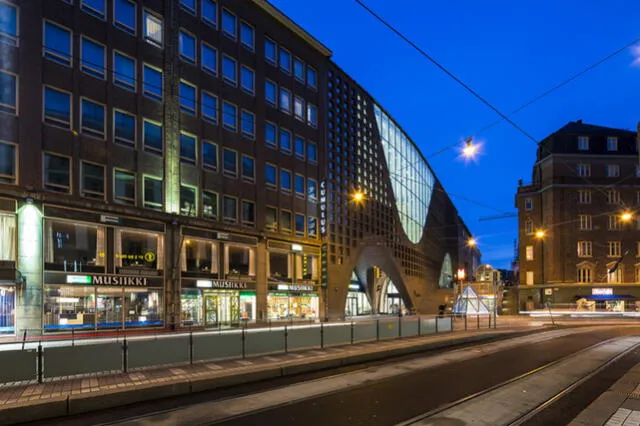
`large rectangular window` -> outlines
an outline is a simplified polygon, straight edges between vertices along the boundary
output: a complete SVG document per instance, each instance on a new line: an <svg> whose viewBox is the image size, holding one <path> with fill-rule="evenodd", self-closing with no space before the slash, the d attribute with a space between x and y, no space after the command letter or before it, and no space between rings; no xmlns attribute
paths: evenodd
<svg viewBox="0 0 640 426"><path fill-rule="evenodd" d="M114 0L114 14L113 18L115 26L120 29L133 35L136 34L136 3L131 0Z"/></svg>
<svg viewBox="0 0 640 426"><path fill-rule="evenodd" d="M82 133L96 138L103 139L105 138L105 106L84 98L81 99L81 127Z"/></svg>
<svg viewBox="0 0 640 426"><path fill-rule="evenodd" d="M201 99L202 117L203 119L212 123L217 124L218 120L218 100L217 96L205 91L201 91Z"/></svg>
<svg viewBox="0 0 640 426"><path fill-rule="evenodd" d="M180 56L182 60L191 64L196 64L196 37L185 30L181 29L179 33L179 46Z"/></svg>
<svg viewBox="0 0 640 426"><path fill-rule="evenodd" d="M46 219L44 223L44 243L45 253L44 258L46 270L56 270L68 272L104 272L106 260L104 254L106 250L105 227L97 225Z"/></svg>
<svg viewBox="0 0 640 426"><path fill-rule="evenodd" d="M289 170L281 169L280 172L280 187L282 191L286 193L290 193L291 191L291 173Z"/></svg>
<svg viewBox="0 0 640 426"><path fill-rule="evenodd" d="M317 127L318 123L318 111L316 106L312 104L308 103L310 104L307 104L307 122L310 126L315 127Z"/></svg>
<svg viewBox="0 0 640 426"><path fill-rule="evenodd" d="M291 92L288 90L281 87L280 90L280 109L284 112L291 114L292 110L291 103Z"/></svg>
<svg viewBox="0 0 640 426"><path fill-rule="evenodd" d="M304 214L296 213L295 216L295 235L299 237L304 237L305 235L305 216Z"/></svg>
<svg viewBox="0 0 640 426"><path fill-rule="evenodd" d="M272 231L276 231L278 227L278 222L277 207L268 206L266 207L265 222L265 226L266 230Z"/></svg>
<svg viewBox="0 0 640 426"><path fill-rule="evenodd" d="M243 91L253 96L255 92L255 74L253 70L242 64L241 69L241 87Z"/></svg>
<svg viewBox="0 0 640 426"><path fill-rule="evenodd" d="M163 183L162 179L149 176L144 176L143 184L144 194L144 207L147 208L161 211L163 207Z"/></svg>
<svg viewBox="0 0 640 426"><path fill-rule="evenodd" d="M10 184L16 184L16 174L17 152L16 146L13 144L0 142L0 182Z"/></svg>
<svg viewBox="0 0 640 426"><path fill-rule="evenodd" d="M242 168L241 172L243 181L251 183L255 182L255 159L246 155L242 155Z"/></svg>
<svg viewBox="0 0 640 426"><path fill-rule="evenodd" d="M238 218L237 205L237 198L225 195L223 198L223 218L224 222L229 223L237 223Z"/></svg>
<svg viewBox="0 0 640 426"><path fill-rule="evenodd" d="M120 203L130 205L135 205L136 201L136 176L134 172L129 172L117 169L114 169L114 200Z"/></svg>
<svg viewBox="0 0 640 426"><path fill-rule="evenodd" d="M184 185L180 185L180 214L186 216L198 216L197 201L197 188L192 186Z"/></svg>
<svg viewBox="0 0 640 426"><path fill-rule="evenodd" d="M266 146L272 148L277 149L277 126L273 123L267 121L265 124L265 142Z"/></svg>
<svg viewBox="0 0 640 426"><path fill-rule="evenodd" d="M289 130L281 128L279 134L280 143L280 147L281 151L287 154L289 154L292 152L292 148L291 133Z"/></svg>
<svg viewBox="0 0 640 426"><path fill-rule="evenodd" d="M126 112L114 109L113 112L114 140L116 143L131 147L135 147L136 143L136 117L133 115Z"/></svg>
<svg viewBox="0 0 640 426"><path fill-rule="evenodd" d="M44 57L49 60L59 63L66 66L71 66L72 56L72 35L70 30L49 21L45 21L43 35Z"/></svg>
<svg viewBox="0 0 640 426"><path fill-rule="evenodd" d="M241 23L240 34L241 44L250 51L254 51L254 47L255 43L254 39L255 37L255 32L253 26L252 26L246 22L242 21Z"/></svg>
<svg viewBox="0 0 640 426"><path fill-rule="evenodd" d="M99 79L105 79L105 74L106 52L105 46L83 36L81 39L81 70L85 73Z"/></svg>
<svg viewBox="0 0 640 426"><path fill-rule="evenodd" d="M144 95L156 101L162 102L163 96L163 74L161 70L151 66L147 64L144 64L143 69L143 83Z"/></svg>
<svg viewBox="0 0 640 426"><path fill-rule="evenodd" d="M115 51L114 50L113 81L115 85L131 91L136 91L136 60L119 52Z"/></svg>
<svg viewBox="0 0 640 426"><path fill-rule="evenodd" d="M294 183L294 187L296 196L300 198L304 198L305 196L305 179L304 175L298 174L295 175Z"/></svg>
<svg viewBox="0 0 640 426"><path fill-rule="evenodd" d="M265 100L267 104L273 107L277 107L277 87L276 83L270 80L265 79Z"/></svg>
<svg viewBox="0 0 640 426"><path fill-rule="evenodd" d="M196 115L197 111L197 87L185 81L180 81L180 107L182 111L191 115Z"/></svg>
<svg viewBox="0 0 640 426"><path fill-rule="evenodd" d="M144 37L148 42L162 48L163 42L163 23L162 18L159 17L146 10L145 9L143 18L144 30Z"/></svg>
<svg viewBox="0 0 640 426"><path fill-rule="evenodd" d="M133 267L137 269L162 269L164 256L163 243L163 239L161 235L157 233L115 229L115 236L116 243L115 248L116 265L118 268L127 267Z"/></svg>
<svg viewBox="0 0 640 426"><path fill-rule="evenodd" d="M71 128L71 96L68 92L64 92L50 87L45 86L44 91L44 120L46 123L66 128Z"/></svg>
<svg viewBox="0 0 640 426"><path fill-rule="evenodd" d="M43 180L44 189L64 193L68 193L71 191L70 174L70 159L67 157L48 153L44 153L43 164L44 173Z"/></svg>
<svg viewBox="0 0 640 426"><path fill-rule="evenodd" d="M158 123L153 122L145 119L143 123L143 140L144 150L150 152L157 153L162 155L163 151L163 131L162 126Z"/></svg>
<svg viewBox="0 0 640 426"><path fill-rule="evenodd" d="M222 66L223 78L225 82L233 86L237 86L237 64L236 60L230 57L231 56L224 55L222 61Z"/></svg>
<svg viewBox="0 0 640 426"><path fill-rule="evenodd" d="M251 139L255 139L255 115L248 111L242 109L241 117L241 121L242 135L247 138Z"/></svg>
<svg viewBox="0 0 640 426"><path fill-rule="evenodd" d="M17 76L0 70L0 111L12 114L17 114L17 90L18 92Z"/></svg>
<svg viewBox="0 0 640 426"><path fill-rule="evenodd" d="M204 241L188 239L183 246L183 255L182 270L187 272L215 274L218 273L218 245L209 241Z"/></svg>
<svg viewBox="0 0 640 426"><path fill-rule="evenodd" d="M11 45L16 46L18 45L18 6L4 2L0 2L0 42Z"/></svg>
<svg viewBox="0 0 640 426"><path fill-rule="evenodd" d="M255 227L255 202L246 200L242 200L242 225L249 227Z"/></svg>
<svg viewBox="0 0 640 426"><path fill-rule="evenodd" d="M202 141L202 162L204 168L213 171L218 171L218 147L215 143L207 141Z"/></svg>
<svg viewBox="0 0 640 426"><path fill-rule="evenodd" d="M205 190L203 193L203 216L208 219L218 219L218 194L214 192Z"/></svg>
<svg viewBox="0 0 640 426"><path fill-rule="evenodd" d="M231 178L237 178L238 172L238 165L237 152L226 148L223 148L223 172L224 176Z"/></svg>
<svg viewBox="0 0 640 426"><path fill-rule="evenodd" d="M296 158L303 160L305 159L305 141L301 136L297 135L295 137L294 147L295 153Z"/></svg>
<svg viewBox="0 0 640 426"><path fill-rule="evenodd" d="M273 65L277 65L277 46L276 42L268 38L265 38L265 46L264 44L265 52L265 60Z"/></svg>
<svg viewBox="0 0 640 426"><path fill-rule="evenodd" d="M279 61L280 69L286 73L291 75L292 65L292 60L291 53L285 49L281 47L280 46L279 53Z"/></svg>
<svg viewBox="0 0 640 426"><path fill-rule="evenodd" d="M105 191L105 168L104 166L82 161L81 164L81 195L88 198L99 199L104 199Z"/></svg>
<svg viewBox="0 0 640 426"><path fill-rule="evenodd" d="M223 104L223 127L230 131L237 131L237 108L234 104L224 101Z"/></svg>
<svg viewBox="0 0 640 426"><path fill-rule="evenodd" d="M202 20L206 23L216 28L218 20L217 11L217 5L216 1L212 0L201 0L201 12Z"/></svg>
<svg viewBox="0 0 640 426"><path fill-rule="evenodd" d="M201 65L203 70L217 77L218 71L218 54L217 49L211 46L203 41L201 44Z"/></svg>
<svg viewBox="0 0 640 426"><path fill-rule="evenodd" d="M196 136L185 132L181 132L180 139L180 155L181 161L191 164L196 164L196 151L197 141Z"/></svg>
<svg viewBox="0 0 640 426"><path fill-rule="evenodd" d="M265 166L265 179L266 185L268 189L274 189L274 191L277 187L277 168L275 165L267 163Z"/></svg>
<svg viewBox="0 0 640 426"><path fill-rule="evenodd" d="M238 39L237 38L237 19L236 15L232 13L232 12L225 8L222 12L222 27L224 35L234 40Z"/></svg>
<svg viewBox="0 0 640 426"><path fill-rule="evenodd" d="M96 17L104 20L105 16L105 0L81 0L81 8L83 11Z"/></svg>

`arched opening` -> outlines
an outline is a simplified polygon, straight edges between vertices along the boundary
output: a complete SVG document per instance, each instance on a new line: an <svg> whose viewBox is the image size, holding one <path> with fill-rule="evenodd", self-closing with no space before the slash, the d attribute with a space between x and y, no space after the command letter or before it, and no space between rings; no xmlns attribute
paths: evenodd
<svg viewBox="0 0 640 426"><path fill-rule="evenodd" d="M386 314L397 315L406 311L406 307L401 293L391 279L383 273L382 280L382 288L379 299L379 308L378 310L380 314Z"/></svg>
<svg viewBox="0 0 640 426"><path fill-rule="evenodd" d="M372 307L366 284L359 279L355 271L352 274L349 285L349 289L346 300L345 311L345 316L350 317L364 315L372 315Z"/></svg>

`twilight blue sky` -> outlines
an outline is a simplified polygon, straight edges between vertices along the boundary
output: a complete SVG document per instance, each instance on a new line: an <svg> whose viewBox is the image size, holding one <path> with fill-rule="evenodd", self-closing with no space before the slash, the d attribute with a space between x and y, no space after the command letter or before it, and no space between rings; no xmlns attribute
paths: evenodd
<svg viewBox="0 0 640 426"><path fill-rule="evenodd" d="M518 179L530 180L535 154L535 144L505 122L481 134L475 132L498 119L496 115L371 16L353 0L270 0L280 9L334 51L333 60L349 73L387 109L420 147L472 232L478 236L484 262L508 268L513 257L513 242L517 234L517 219L479 221L479 217L500 214L465 201L455 195L479 201L503 211L514 211L514 196ZM599 0L457 0L365 0L367 4L502 111L508 113L577 72L640 36L640 2L636 0L603 1ZM640 65L633 66L636 49L629 49L577 80L511 117L538 141L570 121L581 119L588 123L631 129L640 121ZM458 159L455 149L434 157L428 155L471 135L484 140L483 154L476 163L466 164Z"/></svg>

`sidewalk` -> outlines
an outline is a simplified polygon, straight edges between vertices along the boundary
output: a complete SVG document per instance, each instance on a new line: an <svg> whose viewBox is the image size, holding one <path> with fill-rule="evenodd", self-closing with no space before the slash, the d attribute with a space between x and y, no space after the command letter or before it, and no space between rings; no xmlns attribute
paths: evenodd
<svg viewBox="0 0 640 426"><path fill-rule="evenodd" d="M539 327L515 327L500 329L460 332L394 340L388 340L302 351L249 358L181 365L113 374L95 374L82 377L70 377L44 383L0 386L0 418L4 425L75 414L167 397L182 395L263 380L366 362L389 357L442 348L458 344L480 342L495 337L525 334L543 329Z"/></svg>

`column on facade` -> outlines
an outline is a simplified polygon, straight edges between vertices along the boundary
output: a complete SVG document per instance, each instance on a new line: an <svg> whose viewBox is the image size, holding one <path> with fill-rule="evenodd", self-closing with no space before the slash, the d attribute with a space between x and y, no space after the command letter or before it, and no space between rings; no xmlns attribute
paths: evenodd
<svg viewBox="0 0 640 426"><path fill-rule="evenodd" d="M43 219L41 207L31 202L24 202L18 210L18 261L17 268L22 275L23 283L18 295L16 307L16 316L17 332L21 333L26 329L29 334L40 334L42 327L42 297L43 275Z"/></svg>
<svg viewBox="0 0 640 426"><path fill-rule="evenodd" d="M267 244L266 240L262 239L257 243L256 270L256 297L257 319L258 322L267 320L268 315L267 298L268 287L267 272Z"/></svg>

